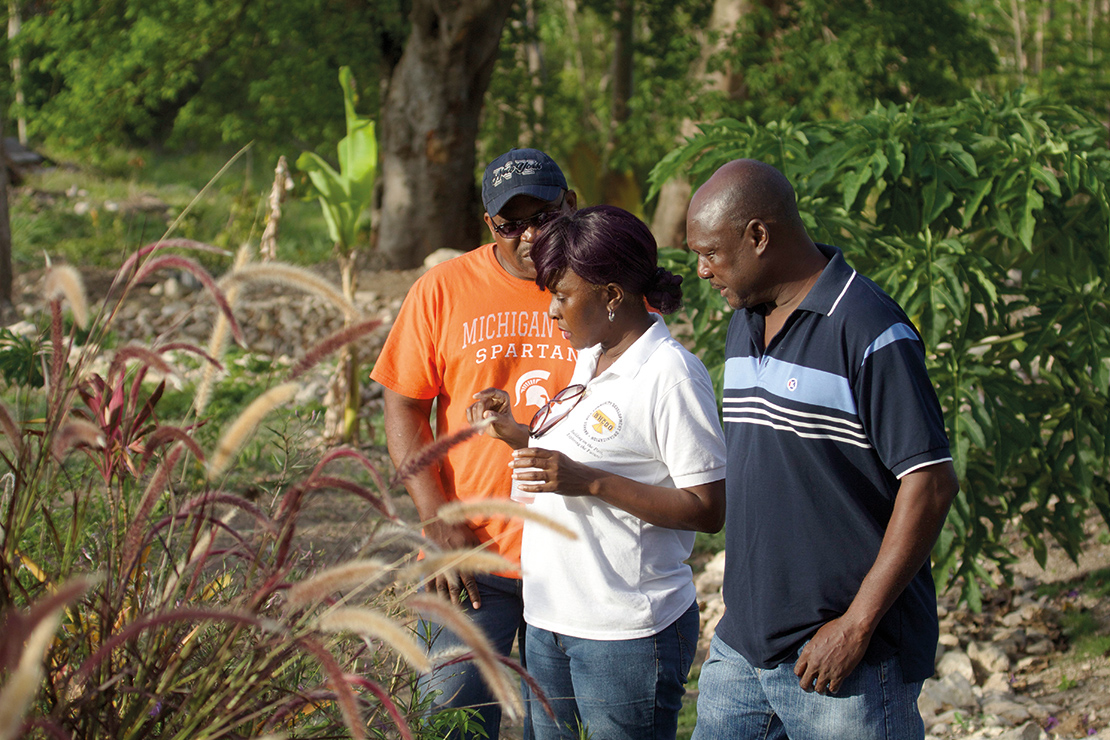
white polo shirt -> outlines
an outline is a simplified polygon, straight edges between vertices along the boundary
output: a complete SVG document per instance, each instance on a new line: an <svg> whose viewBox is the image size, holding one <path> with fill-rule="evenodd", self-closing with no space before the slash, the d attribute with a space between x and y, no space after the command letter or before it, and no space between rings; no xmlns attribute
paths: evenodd
<svg viewBox="0 0 1110 740"><path fill-rule="evenodd" d="M531 507L573 530L579 537L573 541L531 521L525 523L522 551L524 615L528 624L554 632L587 639L621 640L650 636L667 627L687 610L696 597L690 567L684 562L690 555L696 534L652 525L622 510L589 496L565 497L553 492L540 492ZM530 445L562 452L575 461L646 484L682 488L709 483L725 478L725 450L712 383L702 363L672 338L661 316L653 314L654 324L607 370L593 377L602 350L598 345L579 353L571 384L582 383L588 387L575 407L541 438L530 440Z"/></svg>

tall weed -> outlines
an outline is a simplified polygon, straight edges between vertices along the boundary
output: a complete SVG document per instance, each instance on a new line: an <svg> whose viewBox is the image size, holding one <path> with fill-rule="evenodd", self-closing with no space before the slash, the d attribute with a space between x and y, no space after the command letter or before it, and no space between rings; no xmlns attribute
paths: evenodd
<svg viewBox="0 0 1110 740"><path fill-rule="evenodd" d="M175 239L146 246L125 262L102 306L88 307L77 271L54 267L46 276L51 322L41 344L42 385L20 385L14 403L0 404L0 456L7 468L0 502L0 624L6 630L0 660L0 739L27 735L86 739L296 737L438 737L445 719L424 720L428 698L415 695L415 677L439 660L475 659L511 716L523 707L516 681L521 666L499 657L455 605L419 589L439 568L500 569L505 563L479 553L441 553L396 517L388 483L364 453L347 447L322 452L312 465L302 459L311 452L280 443L267 453L286 458L279 476L240 485L250 475L236 469L240 452L274 408L289 404L296 386L292 380L264 391L210 444L195 434L207 420L194 408L185 419L163 420L158 412L167 376L174 375L177 352L190 352L219 373L224 342L212 342L207 350L167 338L109 348L103 344L121 304L140 280L163 269L188 270L206 287L230 336L242 336L227 291L197 262L180 253L209 250L206 245ZM298 536L301 515L310 500L339 494L353 495L366 510L369 558L321 569ZM426 657L411 627L424 614L460 633L472 648L466 656ZM323 341L306 356L313 362L374 327L357 316L353 330ZM89 330L65 329L65 310ZM251 279L251 269L240 260L236 280ZM419 549L430 552L423 566L414 564ZM465 713L447 721L466 724ZM296 283L295 270L281 275Z"/></svg>

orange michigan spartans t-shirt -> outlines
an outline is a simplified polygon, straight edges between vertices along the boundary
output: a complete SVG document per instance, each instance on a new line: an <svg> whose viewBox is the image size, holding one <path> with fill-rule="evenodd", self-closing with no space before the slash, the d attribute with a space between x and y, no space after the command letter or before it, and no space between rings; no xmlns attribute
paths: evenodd
<svg viewBox="0 0 1110 740"><path fill-rule="evenodd" d="M568 383L577 357L547 313L550 295L531 282L512 277L497 261L493 243L431 268L410 289L370 377L396 393L415 399L437 398L435 428L437 439L469 427L465 413L475 393L491 386L508 392L515 420L527 424L537 410ZM482 434L453 447L440 462L445 491L450 500L508 499L511 483L509 446ZM520 521L497 518L469 523L481 541L494 540L498 554L519 563L521 528Z"/></svg>

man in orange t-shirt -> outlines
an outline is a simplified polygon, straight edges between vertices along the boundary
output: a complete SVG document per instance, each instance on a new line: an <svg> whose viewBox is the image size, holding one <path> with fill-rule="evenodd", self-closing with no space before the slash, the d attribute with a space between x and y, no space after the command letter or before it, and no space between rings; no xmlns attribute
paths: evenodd
<svg viewBox="0 0 1110 740"><path fill-rule="evenodd" d="M534 284L535 270L528 254L538 229L551 218L576 209L577 199L554 160L536 149L514 149L492 161L484 173L482 195L493 243L432 268L413 285L370 376L385 387L385 426L390 456L397 467L418 450L438 438L470 427L465 414L476 392L490 387L503 388L512 394L514 418L525 424L548 399L567 385L575 364L575 354L547 314L550 296ZM521 528L519 521L498 519L449 525L433 520L440 506L453 500L508 499L511 486L509 447L483 434L453 448L442 460L404 481L430 540L445 549L469 548L492 540L491 550L519 563ZM434 589L456 602L465 597L471 618L506 656L524 626L519 573L474 576L450 572L436 578ZM474 666L466 664L447 668L421 680L422 688L441 692L432 704L436 709L474 706L489 738L498 738L501 712ZM441 629L430 648L436 652L459 643L453 634ZM430 419L435 404L434 434Z"/></svg>

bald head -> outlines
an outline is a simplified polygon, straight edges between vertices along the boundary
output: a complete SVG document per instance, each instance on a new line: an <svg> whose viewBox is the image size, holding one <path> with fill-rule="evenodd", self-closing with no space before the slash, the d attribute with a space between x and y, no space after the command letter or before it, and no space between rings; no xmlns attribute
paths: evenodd
<svg viewBox="0 0 1110 740"><path fill-rule="evenodd" d="M751 159L734 160L721 167L693 196L687 217L687 240L690 250L698 255L698 275L721 293L733 308L748 308L761 304L777 307L795 305L817 278L827 261L809 237L799 215L793 188L783 174L770 165Z"/></svg>
<svg viewBox="0 0 1110 740"><path fill-rule="evenodd" d="M753 218L762 220L774 232L778 227L789 232L801 227L794 190L784 175L772 166L757 160L739 159L728 163L719 168L695 194L690 205L688 220L699 224L702 228L716 231L723 228L732 231L740 230Z"/></svg>

